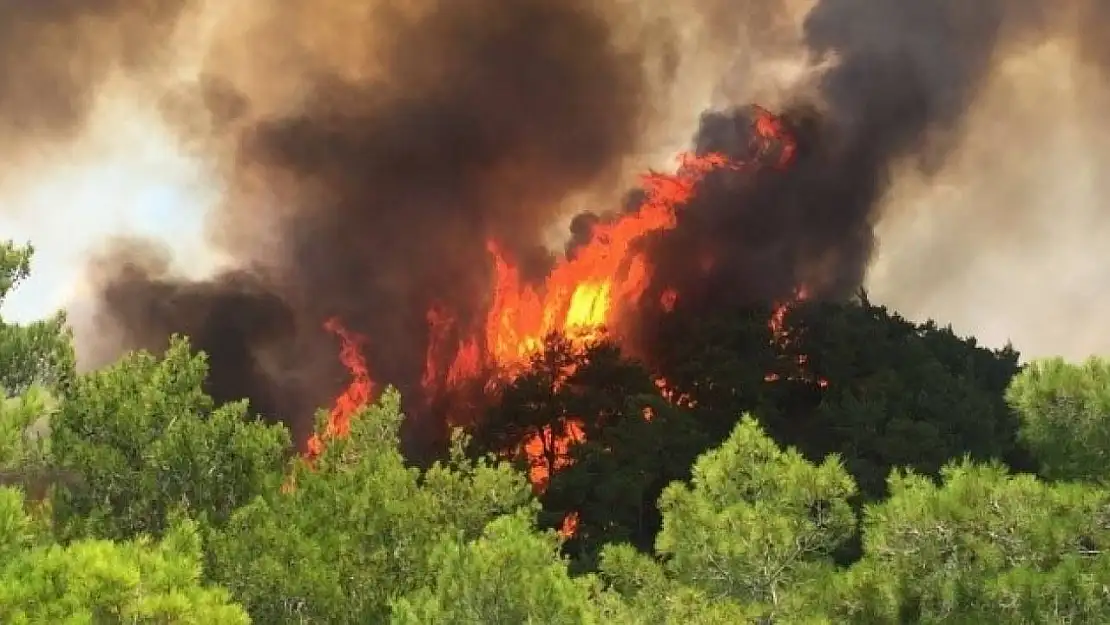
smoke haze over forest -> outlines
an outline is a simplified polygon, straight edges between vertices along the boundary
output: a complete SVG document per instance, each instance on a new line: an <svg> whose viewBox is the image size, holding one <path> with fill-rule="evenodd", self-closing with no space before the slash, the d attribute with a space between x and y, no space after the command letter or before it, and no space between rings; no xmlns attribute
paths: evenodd
<svg viewBox="0 0 1110 625"><path fill-rule="evenodd" d="M1097 252L1110 243L1102 170L1110 166L1110 48L1099 26L1110 23L1110 5L1097 1L994 0L697 1L649 10L624 0L448 0L236 2L43 0L0 7L0 150L9 166L0 172L0 221L21 224L33 242L78 239L89 254L67 256L86 270L71 310L84 360L101 364L134 347L160 348L172 332L184 332L211 355L215 394L252 397L257 409L281 419L327 402L342 371L321 322L333 316L370 339L374 375L408 390L422 375L429 306L446 305L464 326L484 316L490 276L487 239L496 239L530 277L543 277L586 212L602 218L628 204L641 170L673 168L673 153L687 148L741 154L753 102L783 116L799 142L792 168L756 173L748 185L706 184L675 229L653 241L649 255L658 281L681 285L698 306L781 298L803 282L818 296L844 298L866 283L875 298L915 317L933 316L995 344L1012 337L1019 349L1073 355L1110 348L1108 270ZM111 196L165 175L180 192L163 221L176 224L141 237L115 217ZM41 211L24 208L37 191L98 163L100 145L124 172L88 192L103 209L92 210L64 196ZM134 169L140 137L167 148L175 167ZM712 271L698 268L699 253L714 256ZM194 238L181 235L186 223L205 230ZM50 244L40 243L40 263L49 263ZM202 184L178 183L193 174Z"/></svg>

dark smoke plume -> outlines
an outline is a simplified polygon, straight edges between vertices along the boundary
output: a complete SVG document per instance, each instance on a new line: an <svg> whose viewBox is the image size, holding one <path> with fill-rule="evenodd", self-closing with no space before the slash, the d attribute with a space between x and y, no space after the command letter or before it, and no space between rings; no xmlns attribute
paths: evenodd
<svg viewBox="0 0 1110 625"><path fill-rule="evenodd" d="M1110 42L1106 35L1106 29L1110 22L1110 4L1097 0L1085 0L1078 3L1075 10L1067 12L1075 22L1078 30L1078 45L1080 56L1083 60L1101 71L1105 77L1110 78Z"/></svg>
<svg viewBox="0 0 1110 625"><path fill-rule="evenodd" d="M270 388L285 388L284 409L276 415L292 421L303 438L313 406L327 405L344 379L335 361L335 342L321 330L322 321L335 315L351 330L369 336L373 376L409 390L420 379L427 336L426 310L437 303L459 314L461 324L482 313L488 278L487 238L494 237L540 268L549 260L540 243L566 197L618 173L625 156L634 154L648 119L642 57L616 45L610 17L592 0L490 0L458 2L443 0L414 15L379 13L363 37L385 42L367 59L347 59L365 71L341 71L324 66L310 68L304 81L311 89L293 112L248 121L242 128L236 154L235 180L267 189L273 206L231 200L217 218L222 246L246 266L265 268L219 276L200 285L177 279L129 247L100 259L101 323L122 333L124 346L158 348L172 331L185 333L212 357L213 391L225 399L248 395L262 411L275 409Z"/></svg>
<svg viewBox="0 0 1110 625"><path fill-rule="evenodd" d="M462 326L482 315L489 286L485 239L495 237L539 274L550 259L541 245L545 229L562 215L564 200L620 174L626 159L640 149L655 108L644 65L650 50L623 28L629 4L578 0L485 0L355 4L307 0L268 8L269 15L232 33L226 54L213 55L203 98L232 142L230 199L213 221L220 247L237 261L238 270L198 284L181 279L134 248L119 248L101 259L96 271L102 327L121 334L119 347L159 348L171 332L184 332L212 356L212 387L219 399L252 398L257 409L292 423L303 440L310 408L326 404L342 383L334 342L319 327L334 315L352 330L368 335L373 377L412 392L420 377L427 336L426 310L437 303L456 313ZM817 0L795 41L813 62L833 61L815 84L799 90L783 112L800 144L793 167L707 182L673 232L652 242L659 288L676 286L691 306L780 299L804 282L818 296L834 298L854 293L863 281L875 244L874 229L893 165L909 160L927 173L943 162L975 97L998 60L1064 29L1034 0ZM783 40L768 34L789 32L786 3L762 2L758 14L735 9L741 4L701 0L715 49L728 50L730 37L778 54ZM696 149L737 152L747 130L748 108L705 114L694 142ZM1086 37L1085 56L1096 63L1106 59L1098 37ZM588 236L593 216L574 222L572 245Z"/></svg>
<svg viewBox="0 0 1110 625"><path fill-rule="evenodd" d="M1053 33L1047 3L1030 0L997 0L971 3L960 0L819 0L805 18L802 34L807 54L814 60L831 59L832 67L821 74L812 91L817 97L800 99L782 112L800 144L796 160L787 171L761 171L744 184L707 184L682 217L679 227L656 244L659 289L676 286L702 305L765 302L789 297L797 286L804 283L812 295L834 298L850 296L862 285L876 244L874 230L894 166L909 160L926 174L939 166L960 136L964 116L1000 58L1042 41ZM722 151L737 157L746 156L750 117L746 109L704 115L693 143L699 151ZM705 270L705 258L712 258L712 268Z"/></svg>

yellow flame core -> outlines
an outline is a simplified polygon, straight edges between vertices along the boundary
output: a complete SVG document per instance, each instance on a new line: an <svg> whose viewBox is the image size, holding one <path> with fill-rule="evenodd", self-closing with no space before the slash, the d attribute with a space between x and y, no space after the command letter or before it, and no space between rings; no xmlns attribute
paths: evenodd
<svg viewBox="0 0 1110 625"><path fill-rule="evenodd" d="M589 282L578 285L572 296L565 320L565 328L588 332L604 325L610 308L610 296L612 285L610 279L598 282Z"/></svg>

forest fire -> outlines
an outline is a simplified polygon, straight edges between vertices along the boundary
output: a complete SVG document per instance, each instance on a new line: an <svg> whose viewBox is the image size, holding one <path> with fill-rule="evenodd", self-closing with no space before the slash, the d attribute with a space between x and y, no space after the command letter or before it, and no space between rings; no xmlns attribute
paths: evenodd
<svg viewBox="0 0 1110 625"><path fill-rule="evenodd" d="M718 169L740 167L719 153L699 156L683 154L676 174L649 174L642 177L645 199L638 210L613 221L595 226L590 241L572 256L557 263L542 285L533 285L524 281L517 266L501 250L495 241L486 242L494 272L491 299L484 326L455 347L454 353L441 372L436 370L434 355L447 351L436 340L443 335L434 330L443 313L434 312L425 383L437 388L476 378L489 371L496 378L511 378L542 346L544 338L553 333L562 334L579 346L599 337L603 332L616 330L622 314L635 309L648 284L650 270L647 259L635 248L635 243L646 233L670 229L677 223L677 209L691 197L698 182L709 172Z"/></svg>
<svg viewBox="0 0 1110 625"><path fill-rule="evenodd" d="M786 328L786 315L799 303L809 299L808 289L803 285L796 290L793 299L777 303L768 322L772 344L784 351L789 347L794 339ZM794 363L796 371L790 379L809 379L809 374L807 370L808 358L807 354L798 354L795 358ZM777 373L771 372L765 375L765 381L772 382L779 380L781 376ZM828 380L818 377L815 381L819 387L824 388L828 386Z"/></svg>
<svg viewBox="0 0 1110 625"><path fill-rule="evenodd" d="M323 438L342 437L349 433L351 418L363 407L371 401L375 386L370 376L368 366L362 351L365 342L365 338L346 330L338 320L333 318L325 322L325 329L340 337L340 360L351 375L351 380L341 394L336 398L328 416L328 420L323 435L315 434L308 441L307 454L310 459L319 455L323 450L324 442Z"/></svg>
<svg viewBox="0 0 1110 625"><path fill-rule="evenodd" d="M514 260L494 239L486 242L492 273L487 314L479 327L459 329L454 313L440 305L427 311L428 340L421 386L426 402L477 380L488 394L518 376L542 348L547 335L562 334L577 351L603 336L621 341L622 322L638 311L651 279L652 263L638 244L646 234L671 230L678 223L681 208L696 194L700 182L714 171L738 171L752 165L788 166L795 153L795 142L779 118L756 106L752 122L751 159L742 161L717 153L680 155L675 174L650 173L641 177L642 201L637 209L593 225L588 241L556 263L541 284L526 281ZM572 445L586 439L583 423L569 418L558 430L547 425L505 453L529 461L529 479L538 494L546 488L552 471L569 465ZM341 339L340 358L353 377L335 402L323 437L346 435L352 415L371 398L374 387L362 351L362 338L347 331L334 319L325 327ZM680 298L680 286L666 288L654 305L669 313ZM687 401L658 380L659 392L671 402ZM781 306L769 323L776 337L786 308ZM321 452L324 441L314 436L309 445L310 458ZM563 534L573 533L573 513L564 522ZM457 415L445 415L450 423L465 422Z"/></svg>

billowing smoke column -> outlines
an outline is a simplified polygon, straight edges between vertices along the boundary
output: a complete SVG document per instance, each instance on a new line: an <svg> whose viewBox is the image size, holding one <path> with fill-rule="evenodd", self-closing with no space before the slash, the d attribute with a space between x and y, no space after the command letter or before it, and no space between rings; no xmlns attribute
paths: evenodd
<svg viewBox="0 0 1110 625"><path fill-rule="evenodd" d="M213 393L223 397L249 396L262 413L293 421L302 439L313 407L327 405L343 378L335 359L335 340L320 328L324 319L337 316L349 329L369 337L374 377L394 383L415 398L428 336L427 310L435 304L452 309L464 325L481 313L488 297L489 265L485 239L495 237L517 257L535 259L535 272L544 270L543 234L562 209L563 199L618 171L622 158L636 151L648 102L640 57L615 45L610 19L590 0L490 0L479 2L443 2L415 9L415 15L375 14L373 28L350 34L380 40L371 58L354 60L359 76L337 66L312 71L301 100L292 111L251 120L242 126L234 160L236 183L266 189L274 205L234 197L216 218L223 246L247 268L199 283L176 279L133 244L99 259L95 274L102 283L102 322L122 331L125 345L157 346L172 332L184 332L211 355Z"/></svg>
<svg viewBox="0 0 1110 625"><path fill-rule="evenodd" d="M1068 29L1078 13L1109 12L1104 3L1047 3L1035 0L999 0L969 3L958 0L910 0L883 2L860 0L820 0L805 17L802 33L806 48L813 60L830 59L831 67L818 75L814 87L782 112L795 131L800 148L792 168L785 172L761 172L752 185L708 185L685 214L679 228L655 244L660 288L682 284L701 305L718 306L723 300L766 301L788 297L792 289L803 283L811 294L833 298L852 294L862 283L875 245L874 230L883 193L887 190L892 166L910 159L926 173L939 165L960 134L964 114L998 60ZM747 127L746 110L706 113L694 141L698 149L743 154L745 144L734 140ZM1105 46L1088 30L1078 39L1086 58L1110 69Z"/></svg>
<svg viewBox="0 0 1110 625"><path fill-rule="evenodd" d="M0 154L10 158L46 141L70 139L82 128L95 102L99 87L118 71L139 75L157 70L162 52L175 24L195 3L185 0L43 0L32 2L0 2ZM0 170L0 180L7 173Z"/></svg>
<svg viewBox="0 0 1110 625"><path fill-rule="evenodd" d="M231 193L212 223L215 244L234 261L236 269L200 282L178 278L158 248L133 242L117 245L96 259L91 273L99 298L98 325L118 339L115 348L159 348L173 331L188 334L212 359L211 391L222 400L248 396L259 412L290 422L303 441L313 407L326 405L342 382L334 341L320 327L331 316L369 338L373 375L416 398L428 337L427 310L444 305L463 327L480 321L488 305L490 272L486 240L495 239L533 275L542 276L551 261L543 237L572 199L620 175L627 159L639 153L660 105L646 66L672 53L645 39L632 3L587 0L497 0L354 3L340 0L289 2L277 7L243 0L226 47L210 56L202 97L223 147ZM692 306L780 298L804 282L817 296L842 297L861 285L875 244L873 230L890 166L900 159L916 159L926 171L941 161L971 99L999 57L1057 33L1100 22L1099 0L1053 3L1024 0L890 0L818 0L806 15L799 43L812 64L829 63L813 82L799 85L782 112L799 144L792 167L709 179L672 230L649 241L656 288L675 288ZM794 2L764 3L757 14L707 0L697 4L720 31L714 44L726 48L732 32L781 27ZM750 108L706 113L693 141L696 150L740 154L748 132ZM1082 31L1083 58L1106 64L1108 57L1100 35ZM773 38L748 36L749 45L778 47ZM588 231L586 217L574 223L578 238ZM141 48L141 38L120 59ZM12 72L5 53L0 68Z"/></svg>

